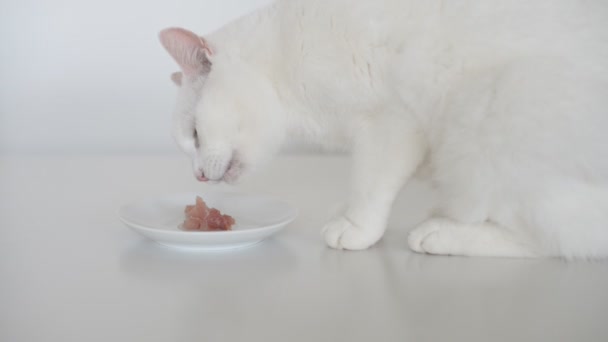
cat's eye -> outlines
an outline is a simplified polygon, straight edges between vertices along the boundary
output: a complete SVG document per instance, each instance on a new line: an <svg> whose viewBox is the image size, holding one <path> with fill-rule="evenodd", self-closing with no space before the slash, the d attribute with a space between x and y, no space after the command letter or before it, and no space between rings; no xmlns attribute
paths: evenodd
<svg viewBox="0 0 608 342"><path fill-rule="evenodd" d="M193 132L193 137L196 149L197 148L199 148L199 143L198 134L196 129L194 129Z"/></svg>

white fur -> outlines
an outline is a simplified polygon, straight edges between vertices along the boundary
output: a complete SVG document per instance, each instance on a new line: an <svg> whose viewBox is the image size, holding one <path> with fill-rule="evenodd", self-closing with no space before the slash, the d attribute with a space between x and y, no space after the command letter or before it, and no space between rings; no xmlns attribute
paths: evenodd
<svg viewBox="0 0 608 342"><path fill-rule="evenodd" d="M526 257L531 256L562 256L568 258L602 258L608 256L608 14L608 2L601 0L465 0L459 1L427 0L283 0L231 23L197 43L214 54L186 53L190 56L207 56L212 66L182 79L175 117L175 139L192 157L196 176L231 181L269 159L285 143L296 139L353 152L352 190L346 210L323 229L326 241L333 248L366 249L382 237L394 198L402 186L414 175L430 178L441 197L436 216L413 231L409 241L414 251L444 254ZM168 32L163 39L178 62L180 35ZM192 142L193 128L198 129L198 147Z"/></svg>

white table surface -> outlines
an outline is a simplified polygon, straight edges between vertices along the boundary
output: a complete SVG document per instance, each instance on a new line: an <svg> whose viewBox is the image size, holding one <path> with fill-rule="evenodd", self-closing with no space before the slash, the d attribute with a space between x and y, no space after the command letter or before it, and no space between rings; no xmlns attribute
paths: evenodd
<svg viewBox="0 0 608 342"><path fill-rule="evenodd" d="M165 248L144 239L121 224L115 212L123 204L152 196L206 189L192 178L188 161L182 156L99 157L0 157L0 341L266 341L608 341L608 262L563 262L559 260L516 260L428 256L415 254L406 247L407 231L427 215L431 199L424 185L413 183L402 193L395 206L388 233L376 247L364 252L335 251L325 247L318 231L333 208L346 194L348 163L343 157L282 157L239 187L246 191L278 195L299 207L301 216L277 237L249 249L219 253L185 253Z"/></svg>

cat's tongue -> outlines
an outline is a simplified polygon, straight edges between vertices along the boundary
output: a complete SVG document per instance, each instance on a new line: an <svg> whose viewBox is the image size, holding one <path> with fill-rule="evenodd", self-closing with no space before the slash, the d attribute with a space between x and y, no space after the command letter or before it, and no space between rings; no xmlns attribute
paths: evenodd
<svg viewBox="0 0 608 342"><path fill-rule="evenodd" d="M207 182L208 180L209 179L203 176L196 176L197 180L203 182Z"/></svg>

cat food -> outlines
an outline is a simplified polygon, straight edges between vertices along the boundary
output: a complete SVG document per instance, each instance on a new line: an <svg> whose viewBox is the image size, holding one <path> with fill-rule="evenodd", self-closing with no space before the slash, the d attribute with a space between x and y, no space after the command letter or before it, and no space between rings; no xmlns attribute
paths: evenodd
<svg viewBox="0 0 608 342"><path fill-rule="evenodd" d="M235 219L228 215L224 215L217 209L208 207L201 197L197 196L195 205L187 205L184 211L186 218L182 225L182 228L187 231L224 231L231 230L231 228L235 223Z"/></svg>

